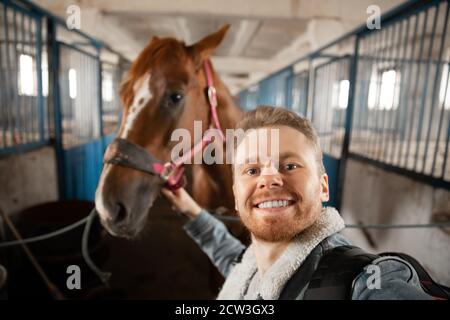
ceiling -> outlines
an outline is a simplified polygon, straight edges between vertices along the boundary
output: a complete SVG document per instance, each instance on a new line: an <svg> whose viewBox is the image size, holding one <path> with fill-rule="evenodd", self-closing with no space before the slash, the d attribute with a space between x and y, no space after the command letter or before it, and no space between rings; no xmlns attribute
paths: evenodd
<svg viewBox="0 0 450 320"><path fill-rule="evenodd" d="M108 43L111 47L132 61L153 36L172 36L191 44L226 24L232 25L225 39L213 56L213 63L223 79L234 94L270 73L271 73L358 26L365 22L368 16L367 9L370 5L376 5L384 12L400 4L403 0L231 0L224 1L210 0L144 0L35 0L34 2L62 18L66 18L68 5L77 4L81 10L81 30Z"/></svg>

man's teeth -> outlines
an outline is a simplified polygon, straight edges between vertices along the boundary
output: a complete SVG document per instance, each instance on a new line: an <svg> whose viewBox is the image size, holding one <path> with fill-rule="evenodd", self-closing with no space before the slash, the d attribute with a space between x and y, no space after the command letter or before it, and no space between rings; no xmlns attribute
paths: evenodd
<svg viewBox="0 0 450 320"><path fill-rule="evenodd" d="M272 201L269 201L263 202L257 205L258 208L274 208L285 207L289 205L289 201L285 200L276 200Z"/></svg>

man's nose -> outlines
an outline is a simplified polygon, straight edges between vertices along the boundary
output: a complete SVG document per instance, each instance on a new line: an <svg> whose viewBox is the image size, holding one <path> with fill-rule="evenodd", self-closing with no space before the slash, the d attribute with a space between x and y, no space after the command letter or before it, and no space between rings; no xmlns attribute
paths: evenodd
<svg viewBox="0 0 450 320"><path fill-rule="evenodd" d="M280 187L283 185L283 181L279 171L278 170L275 166L271 165L263 168L259 177L258 184L258 188L269 188Z"/></svg>

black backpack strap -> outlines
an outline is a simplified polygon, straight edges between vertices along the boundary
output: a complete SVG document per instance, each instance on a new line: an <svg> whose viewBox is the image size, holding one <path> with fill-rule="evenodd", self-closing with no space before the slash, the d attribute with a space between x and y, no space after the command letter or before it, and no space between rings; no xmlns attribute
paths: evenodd
<svg viewBox="0 0 450 320"><path fill-rule="evenodd" d="M288 281L279 296L279 300L298 300L303 290L307 287L308 283L315 271L317 256L322 251L322 247L319 245L312 251Z"/></svg>
<svg viewBox="0 0 450 320"><path fill-rule="evenodd" d="M404 253L390 252L380 254L380 256L395 256L400 258L408 262L415 270L418 276L421 285L423 290L428 294L437 299L443 299L450 300L450 288L440 284L436 283L425 269L416 259L409 255Z"/></svg>
<svg viewBox="0 0 450 320"><path fill-rule="evenodd" d="M312 276L304 296L304 300L342 300L351 299L351 288L353 281L366 265L370 264L374 260L380 256L369 254L360 248L348 245L337 247L325 252Z"/></svg>

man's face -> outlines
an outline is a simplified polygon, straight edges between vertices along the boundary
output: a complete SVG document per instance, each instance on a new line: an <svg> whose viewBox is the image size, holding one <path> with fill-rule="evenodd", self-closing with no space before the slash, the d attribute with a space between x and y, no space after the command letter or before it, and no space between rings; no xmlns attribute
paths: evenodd
<svg viewBox="0 0 450 320"><path fill-rule="evenodd" d="M246 135L236 149L234 169L234 183L233 187L236 208L244 224L256 239L272 242L288 241L313 224L321 212L323 201L328 201L328 178L326 174L320 175L316 161L314 147L301 132L286 126L277 126L275 127L257 129ZM278 137L271 134L273 130L278 130ZM278 148L274 147L274 143L278 143Z"/></svg>

